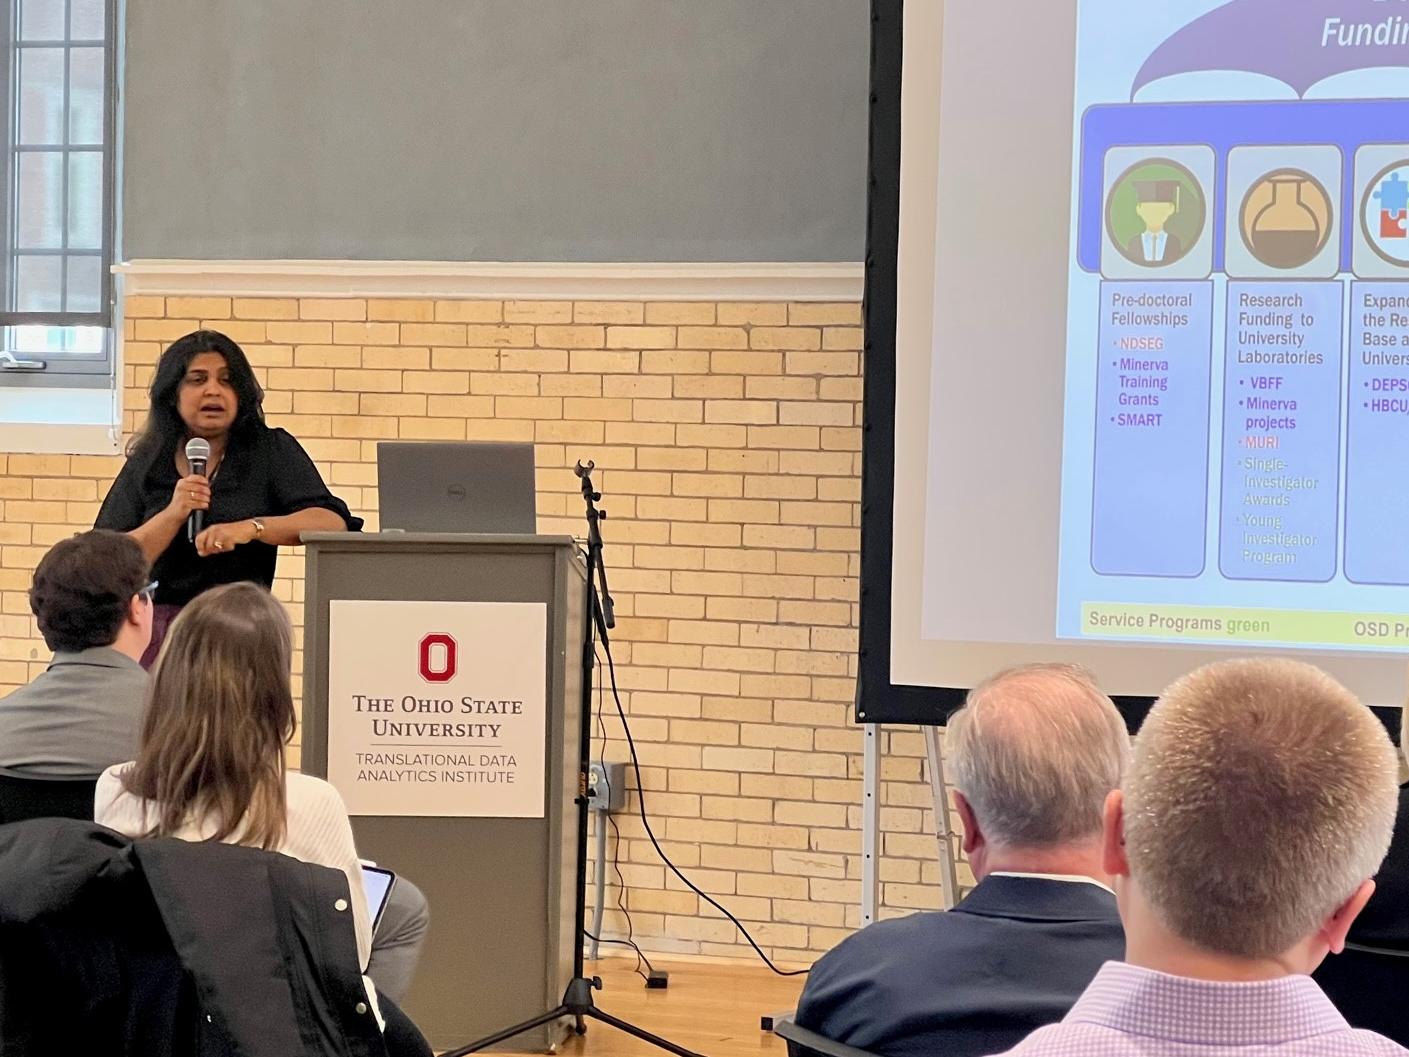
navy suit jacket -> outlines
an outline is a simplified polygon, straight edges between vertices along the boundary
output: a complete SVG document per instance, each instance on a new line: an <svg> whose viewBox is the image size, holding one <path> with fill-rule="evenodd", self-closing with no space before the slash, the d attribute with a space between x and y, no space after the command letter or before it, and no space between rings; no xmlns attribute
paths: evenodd
<svg viewBox="0 0 1409 1057"><path fill-rule="evenodd" d="M978 1057L1008 1050L1036 1028L1062 1019L1104 962L1124 957L1124 937L1113 894L1093 884L1023 877L988 876L949 913L924 913L873 924L843 941L813 966L795 1014L796 1023L825 1037L889 1057Z"/></svg>

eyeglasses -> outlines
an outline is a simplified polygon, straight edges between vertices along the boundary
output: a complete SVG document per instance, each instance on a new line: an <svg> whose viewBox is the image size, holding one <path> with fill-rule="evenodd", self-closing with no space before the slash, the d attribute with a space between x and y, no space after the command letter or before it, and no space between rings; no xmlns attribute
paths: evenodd
<svg viewBox="0 0 1409 1057"><path fill-rule="evenodd" d="M148 603L154 603L154 595L159 585L159 581L154 580L142 588L137 594L145 598Z"/></svg>

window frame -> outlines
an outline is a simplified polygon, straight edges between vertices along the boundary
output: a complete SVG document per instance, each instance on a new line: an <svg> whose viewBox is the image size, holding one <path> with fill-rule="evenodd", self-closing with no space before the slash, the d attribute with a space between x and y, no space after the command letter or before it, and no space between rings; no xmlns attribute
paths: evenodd
<svg viewBox="0 0 1409 1057"><path fill-rule="evenodd" d="M0 232L5 239L0 254L0 386L100 388L112 386L115 372L114 291L112 268L115 259L116 219L119 0L102 0L104 40L72 37L73 0L62 0L64 38L22 41L20 29L25 0L9 0L5 17L0 19L0 111L5 139L0 145ZM39 312L14 310L18 256L62 256L61 290L68 282L67 260L76 255L69 250L68 189L71 157L88 153L101 153L102 192L99 261L99 310L92 312ZM18 251L17 172L21 155L41 151L59 153L62 158L62 243L58 248ZM27 145L19 143L21 53L46 48L64 51L62 142L57 144ZM76 47L102 47L104 78L102 145L71 145L71 54ZM102 338L100 353L26 349L16 328L29 326L100 329Z"/></svg>

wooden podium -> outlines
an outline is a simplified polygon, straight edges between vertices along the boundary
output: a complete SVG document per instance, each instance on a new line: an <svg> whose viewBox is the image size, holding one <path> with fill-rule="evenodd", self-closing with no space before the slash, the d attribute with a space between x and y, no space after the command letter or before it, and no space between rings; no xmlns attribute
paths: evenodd
<svg viewBox="0 0 1409 1057"><path fill-rule="evenodd" d="M302 770L333 782L349 806L358 852L420 886L430 904L431 926L405 1008L436 1050L452 1048L556 1006L571 975L575 892L574 864L586 568L568 536L307 533ZM505 1048L550 1050L560 1042L566 1025L558 1023L512 1040Z"/></svg>

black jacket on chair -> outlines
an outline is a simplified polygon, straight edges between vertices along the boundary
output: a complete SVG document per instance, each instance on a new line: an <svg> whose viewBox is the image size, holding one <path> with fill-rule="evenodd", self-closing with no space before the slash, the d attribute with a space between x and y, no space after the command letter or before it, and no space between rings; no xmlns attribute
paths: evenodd
<svg viewBox="0 0 1409 1057"><path fill-rule="evenodd" d="M1038 1027L1061 1020L1104 962L1124 957L1124 937L1113 894L1093 883L1022 876L990 875L949 913L922 913L870 925L842 942L812 967L795 1015L796 1023L827 1038L886 1057L973 1057L1007 1051Z"/></svg>
<svg viewBox="0 0 1409 1057"><path fill-rule="evenodd" d="M44 1057L88 1053L117 1057L386 1057L386 1049L363 988L346 879L341 872L250 848L167 839L134 841L92 823L66 819L43 819L0 827L0 1056Z"/></svg>

